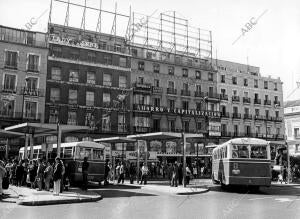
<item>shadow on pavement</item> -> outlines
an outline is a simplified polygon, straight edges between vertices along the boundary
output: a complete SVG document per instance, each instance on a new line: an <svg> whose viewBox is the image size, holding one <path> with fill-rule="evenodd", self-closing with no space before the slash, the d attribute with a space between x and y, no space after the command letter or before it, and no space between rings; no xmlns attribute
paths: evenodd
<svg viewBox="0 0 300 219"><path fill-rule="evenodd" d="M143 196L155 196L157 195L146 193L134 192L118 190L116 189L103 189L99 190L90 190L97 193L103 197L104 198L113 198L126 197Z"/></svg>

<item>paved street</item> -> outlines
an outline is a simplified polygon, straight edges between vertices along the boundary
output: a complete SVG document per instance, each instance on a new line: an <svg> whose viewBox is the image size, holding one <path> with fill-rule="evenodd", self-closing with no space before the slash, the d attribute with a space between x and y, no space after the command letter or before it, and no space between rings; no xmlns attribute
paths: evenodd
<svg viewBox="0 0 300 219"><path fill-rule="evenodd" d="M300 186L276 186L268 188L263 188L257 193L249 193L246 189L238 188L223 190L218 186L212 186L209 192L201 194L189 195L174 195L152 190L145 187L117 186L110 186L107 188L93 188L92 190L104 196L102 201L87 203L40 206L32 207L22 206L11 203L6 203L2 202L0 205L0 218L59 218L64 217L64 219L69 218L167 218L300 218Z"/></svg>

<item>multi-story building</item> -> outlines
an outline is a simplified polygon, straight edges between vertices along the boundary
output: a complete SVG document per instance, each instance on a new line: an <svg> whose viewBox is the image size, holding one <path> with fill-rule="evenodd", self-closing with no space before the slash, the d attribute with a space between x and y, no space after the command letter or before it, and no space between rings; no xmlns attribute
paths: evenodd
<svg viewBox="0 0 300 219"><path fill-rule="evenodd" d="M130 98L130 55L124 44L124 38L111 35L101 34L70 27L66 27L54 24L49 24L49 49L47 79L46 106L45 117L47 123L57 123L73 125L89 126L90 130L87 132L69 134L63 137L63 141L80 140L88 136L94 138L98 138L106 136L113 136L121 134L129 134L130 130Z"/></svg>
<svg viewBox="0 0 300 219"><path fill-rule="evenodd" d="M218 70L218 93L220 93L221 130L223 142L233 137L256 137L271 140L284 140L283 106L283 100L282 83L279 77L277 80L270 77L263 77L260 75L259 68L252 66L220 60L215 60L214 64Z"/></svg>
<svg viewBox="0 0 300 219"><path fill-rule="evenodd" d="M48 49L47 47L46 34L38 32L27 31L4 26L0 26L0 109L0 129L23 122L44 122L45 93ZM19 144L19 140L16 139L11 142L11 153L16 153L17 149L14 146Z"/></svg>

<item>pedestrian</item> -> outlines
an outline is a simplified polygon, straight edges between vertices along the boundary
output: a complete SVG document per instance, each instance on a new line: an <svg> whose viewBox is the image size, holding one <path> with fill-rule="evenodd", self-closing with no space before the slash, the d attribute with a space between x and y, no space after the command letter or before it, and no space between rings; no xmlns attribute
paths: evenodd
<svg viewBox="0 0 300 219"><path fill-rule="evenodd" d="M19 163L16 168L16 176L17 186L22 186L23 176L25 169L24 171L23 162L24 161L20 160Z"/></svg>
<svg viewBox="0 0 300 219"><path fill-rule="evenodd" d="M172 166L172 176L171 185L173 188L173 186L177 187L178 185L178 166L176 160L175 162Z"/></svg>
<svg viewBox="0 0 300 219"><path fill-rule="evenodd" d="M287 183L287 168L285 164L282 171L282 176L283 180L285 183L286 185Z"/></svg>
<svg viewBox="0 0 300 219"><path fill-rule="evenodd" d="M60 192L61 181L62 175L62 165L60 161L60 158L58 157L56 157L55 161L55 165L53 175L54 187L53 191L53 195L58 196Z"/></svg>
<svg viewBox="0 0 300 219"><path fill-rule="evenodd" d="M180 163L178 167L178 184L181 185L182 185L183 177L183 165Z"/></svg>
<svg viewBox="0 0 300 219"><path fill-rule="evenodd" d="M108 185L109 184L108 180L110 169L109 165L108 162L109 164L108 159L105 164L105 168L104 179L104 185Z"/></svg>
<svg viewBox="0 0 300 219"><path fill-rule="evenodd" d="M44 171L44 178L45 186L45 190L48 191L50 190L50 183L53 177L53 168L49 161L48 160L47 165Z"/></svg>
<svg viewBox="0 0 300 219"><path fill-rule="evenodd" d="M33 160L29 162L28 169L29 177L30 181L31 189L35 189L35 184L37 180L36 178L37 176L37 172L38 168L35 160Z"/></svg>
<svg viewBox="0 0 300 219"><path fill-rule="evenodd" d="M118 182L119 184L122 180L122 184L124 184L124 179L125 175L124 177L125 173L125 168L123 162L122 162L119 169L119 175Z"/></svg>
<svg viewBox="0 0 300 219"><path fill-rule="evenodd" d="M2 186L3 180L6 175L6 171L5 167L4 162L0 160L0 198L2 198L3 194L3 190Z"/></svg>
<svg viewBox="0 0 300 219"><path fill-rule="evenodd" d="M41 159L38 159L38 163L37 174L36 179L38 187L38 191L41 191L42 190L42 186L44 181L44 175L45 167Z"/></svg>
<svg viewBox="0 0 300 219"><path fill-rule="evenodd" d="M136 169L133 163L131 163L130 166L129 170L130 184L133 184L134 178L136 174Z"/></svg>
<svg viewBox="0 0 300 219"><path fill-rule="evenodd" d="M65 183L65 175L66 171L65 166L62 160L60 159L62 170L62 174L61 172L62 175L61 180L60 184L61 182L60 189L60 193L62 193L64 189Z"/></svg>
<svg viewBox="0 0 300 219"><path fill-rule="evenodd" d="M82 169L83 185L82 190L83 190L87 191L88 181L88 174L89 164L87 160L87 157L84 157L84 160L82 164Z"/></svg>
<svg viewBox="0 0 300 219"><path fill-rule="evenodd" d="M120 174L119 168L120 170L120 163L117 163L117 165L115 171L115 179L119 179L119 174L120 176L119 172Z"/></svg>
<svg viewBox="0 0 300 219"><path fill-rule="evenodd" d="M192 174L189 166L186 166L186 185L189 185L190 179Z"/></svg>
<svg viewBox="0 0 300 219"><path fill-rule="evenodd" d="M143 164L143 165L141 169L142 174L141 179L141 180L140 184L144 183L145 186L147 183L147 179L149 172L148 166L144 163Z"/></svg>

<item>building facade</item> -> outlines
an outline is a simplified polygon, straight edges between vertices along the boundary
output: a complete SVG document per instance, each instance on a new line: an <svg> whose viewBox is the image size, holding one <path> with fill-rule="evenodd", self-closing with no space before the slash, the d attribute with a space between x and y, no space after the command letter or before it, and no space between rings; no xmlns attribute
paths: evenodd
<svg viewBox="0 0 300 219"><path fill-rule="evenodd" d="M46 106L45 114L46 122L51 123L57 123L73 125L90 126L89 132L75 133L63 136L63 141L76 141L86 139L86 137L97 138L108 136L114 136L118 134L124 135L130 133L130 109L131 105L130 100L130 54L124 44L124 38L101 34L94 32L83 31L79 29L52 24L49 24L49 49L47 79Z"/></svg>
<svg viewBox="0 0 300 219"><path fill-rule="evenodd" d="M263 77L260 75L259 68L252 66L220 60L215 60L214 64L218 71L218 93L220 94L221 130L222 141L225 141L233 137L255 137L270 140L283 140L285 131L284 132L283 109L283 98L282 83L279 77L277 80L270 77Z"/></svg>
<svg viewBox="0 0 300 219"><path fill-rule="evenodd" d="M284 106L284 115L286 131L287 140L295 140L300 141L300 100L294 100L292 101L287 101ZM293 155L300 155L300 144L294 144L290 146L290 154ZM297 93L300 94L300 92Z"/></svg>

